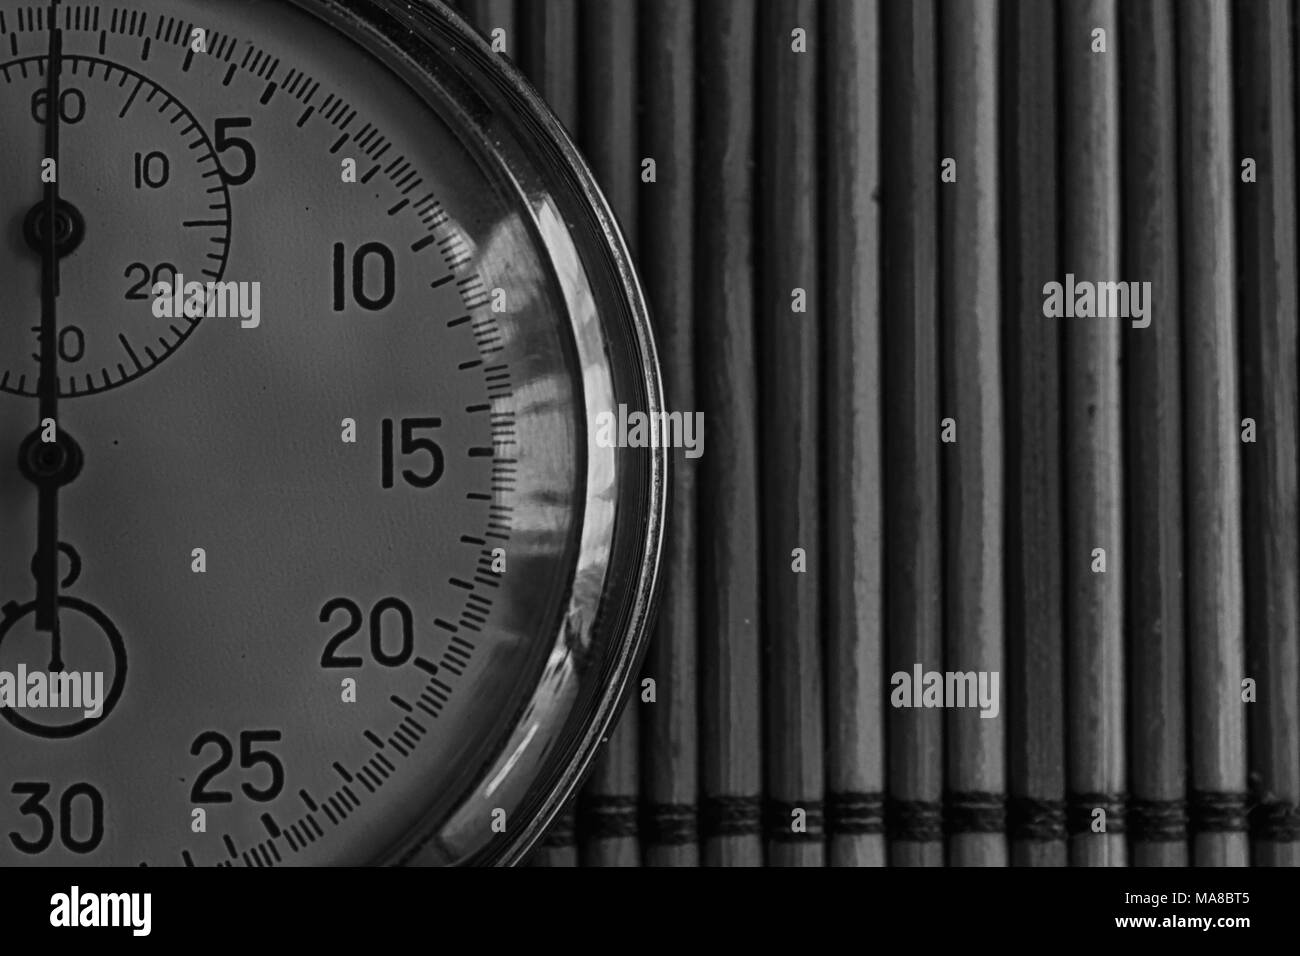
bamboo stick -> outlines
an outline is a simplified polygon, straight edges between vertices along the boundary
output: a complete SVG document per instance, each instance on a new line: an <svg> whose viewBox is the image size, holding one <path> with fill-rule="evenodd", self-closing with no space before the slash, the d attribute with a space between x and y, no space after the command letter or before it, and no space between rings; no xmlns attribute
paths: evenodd
<svg viewBox="0 0 1300 956"><path fill-rule="evenodd" d="M1142 329L1124 322L1127 543L1126 564L1129 626L1132 798L1128 823L1134 865L1186 866L1186 740L1184 724L1184 679L1183 480L1179 310L1176 76L1173 5L1169 0L1139 0L1122 5L1121 63L1122 67L1125 219L1125 279L1151 282L1150 326Z"/></svg>
<svg viewBox="0 0 1300 956"><path fill-rule="evenodd" d="M641 153L656 161L657 181L640 186L641 266L657 334L667 408L694 414L693 360L695 88L695 10L691 0L644 0L640 6L641 78ZM696 713L697 597L696 485L698 464L679 449L672 451L673 485L663 571L664 586L655 640L645 670L657 682L657 702L643 709L642 781L650 828L643 836L644 861L650 865L698 865L698 730Z"/></svg>
<svg viewBox="0 0 1300 956"><path fill-rule="evenodd" d="M993 673L1000 681L986 711L980 698L947 711L947 795L950 865L1006 865L1005 808L1005 751L1000 679L1003 672L1003 458L1000 341L1001 308L997 160L997 8L994 0L944 0L940 8L942 43L942 153L955 161L955 181L940 185L944 416L953 418L955 443L944 447L946 561L945 566L945 669L981 675L989 691Z"/></svg>
<svg viewBox="0 0 1300 956"><path fill-rule="evenodd" d="M516 8L523 68L544 99L573 137L578 135L579 72L577 0L521 0Z"/></svg>
<svg viewBox="0 0 1300 956"><path fill-rule="evenodd" d="M825 235L827 352L826 437L828 659L826 664L828 789L826 815L831 865L885 865L886 861L883 813L884 758L883 689L882 495L879 378L880 301L879 212L875 195L879 186L879 147L878 4L872 0L830 0L823 4L823 31L828 47L825 68Z"/></svg>
<svg viewBox="0 0 1300 956"><path fill-rule="evenodd" d="M756 20L755 5L724 0L702 0L699 10L700 129L699 136L696 302L701 320L696 329L699 354L708 358L695 367L700 403L708 431L708 452L699 462L701 533L700 539L701 769L703 857L707 865L754 866L762 865L761 808L763 773L759 603L760 569L754 271L754 100Z"/></svg>
<svg viewBox="0 0 1300 956"><path fill-rule="evenodd" d="M1008 677L1004 683L1010 727L1008 749L1012 861L1017 865L1060 866L1066 862L1065 823L1065 716L1063 619L1060 364L1060 326L1043 315L1043 284L1059 275L1059 185L1058 181L1056 11L1053 3L1004 3L1002 10L1009 79L1002 113L1005 211L1003 234L1007 397Z"/></svg>
<svg viewBox="0 0 1300 956"><path fill-rule="evenodd" d="M1180 174L1182 231L1187 537L1187 612L1190 684L1189 703L1192 744L1193 859L1196 865L1245 865L1248 843L1244 831L1245 733L1240 681L1245 677L1240 522L1239 422L1235 365L1236 271L1233 208L1237 179L1230 113L1229 10L1224 3L1190 0L1179 5L1178 28L1180 92Z"/></svg>
<svg viewBox="0 0 1300 956"><path fill-rule="evenodd" d="M639 162L636 153L636 0L583 0L580 9L582 56L584 68L580 109L585 120L582 146L596 178L619 221L629 246L635 247ZM596 762L579 806L579 834L583 866L634 866L640 863L640 846L637 834L639 782L638 710L642 705L635 690Z"/></svg>
<svg viewBox="0 0 1300 956"><path fill-rule="evenodd" d="M573 802L571 800L551 823L541 841L533 850L527 861L528 867L575 867L579 865L574 827L575 817Z"/></svg>
<svg viewBox="0 0 1300 956"><path fill-rule="evenodd" d="M1242 445L1248 675L1257 681L1257 701L1247 706L1251 747L1250 770L1254 802L1252 851L1255 865L1300 865L1297 803L1300 799L1300 717L1297 713L1300 575L1300 542L1297 537L1297 267L1295 163L1295 95L1292 52L1293 6L1285 0L1235 4L1238 160L1250 157L1257 165L1257 182L1233 184L1239 199L1242 416L1257 421L1257 442Z"/></svg>
<svg viewBox="0 0 1300 956"><path fill-rule="evenodd" d="M933 0L893 0L883 5L881 17L883 113L881 139L890 146L882 151L883 314L891 317L882 330L885 472L886 610L889 672L910 674L918 663L923 670L942 670L939 443L937 310L937 190L939 173L935 123L935 28ZM889 707L888 821L891 865L942 865L943 720L940 710Z"/></svg>
<svg viewBox="0 0 1300 956"><path fill-rule="evenodd" d="M816 0L773 0L760 6L762 241L766 253L761 306L762 391L765 457L763 469L766 663L767 775L769 807L768 862L773 865L824 865L822 805L824 789L821 658L821 560L819 458L819 327L826 307L820 298L817 226L817 66L820 55ZM807 312L798 312L796 289L805 291ZM808 52L796 52L798 32L803 30ZM801 548L806 569L801 571L797 551Z"/></svg>
<svg viewBox="0 0 1300 956"><path fill-rule="evenodd" d="M1070 854L1075 865L1125 865L1122 798L1125 787L1124 694L1122 611L1124 562L1121 506L1119 318L1062 318L1065 328L1065 392L1067 520L1066 555L1071 809L1075 812ZM1118 26L1114 0L1065 0L1061 6L1062 75L1064 80L1063 151L1064 231L1063 268L1085 282L1120 281L1119 271ZM1106 832L1094 832L1097 810L1104 811ZM1103 29L1107 52L1093 52L1101 36L1095 32Z"/></svg>

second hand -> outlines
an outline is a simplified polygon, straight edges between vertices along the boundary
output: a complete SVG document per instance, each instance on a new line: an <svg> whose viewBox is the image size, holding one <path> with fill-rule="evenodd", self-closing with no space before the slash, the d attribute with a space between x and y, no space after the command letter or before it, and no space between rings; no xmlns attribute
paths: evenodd
<svg viewBox="0 0 1300 956"><path fill-rule="evenodd" d="M54 174L46 184L44 194L46 230L42 252L42 301L40 367L38 381L40 430L48 423L54 423L56 439L51 455L60 456L66 446L58 439L57 299L60 285L58 242L60 91L62 56L62 34L57 25L58 0L53 0L49 11L50 46L47 66L46 159L52 161ZM58 536L58 480L48 479L38 483L38 525L36 565L37 590L36 629L51 633L51 672L63 671L59 625Z"/></svg>

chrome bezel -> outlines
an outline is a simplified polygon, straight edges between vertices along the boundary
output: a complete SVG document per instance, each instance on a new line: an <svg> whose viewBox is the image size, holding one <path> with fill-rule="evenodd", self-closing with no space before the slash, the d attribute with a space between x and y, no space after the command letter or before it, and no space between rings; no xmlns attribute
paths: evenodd
<svg viewBox="0 0 1300 956"><path fill-rule="evenodd" d="M527 703L516 712L504 745L490 755L454 810L417 826L399 845L381 850L376 864L512 864L521 860L578 787L619 710L648 638L657 590L666 505L668 458L665 448L605 448L597 445L591 423L600 411L614 411L620 403L654 414L662 411L662 384L644 296L616 221L588 167L561 124L521 74L451 10L435 0L291 0L343 32L400 77L473 148L496 163L517 189L521 207L529 212L540 250L567 304L582 386L580 435L586 435L586 496L565 610L551 639L549 659ZM493 810L506 810L506 833L494 832L491 823ZM581 271L558 267L577 262Z"/></svg>

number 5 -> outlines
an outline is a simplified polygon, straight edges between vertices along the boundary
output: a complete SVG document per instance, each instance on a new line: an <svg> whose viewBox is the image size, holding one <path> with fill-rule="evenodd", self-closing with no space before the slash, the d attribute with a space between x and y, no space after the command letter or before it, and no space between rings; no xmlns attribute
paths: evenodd
<svg viewBox="0 0 1300 956"><path fill-rule="evenodd" d="M244 185L252 179L256 170L256 152L249 140L227 134L229 129L252 127L252 120L248 118L217 119L215 130L215 148L219 154L233 148L237 150L243 155L243 170L237 175L228 172L226 162L222 160L221 165L222 175L228 185L235 186Z"/></svg>

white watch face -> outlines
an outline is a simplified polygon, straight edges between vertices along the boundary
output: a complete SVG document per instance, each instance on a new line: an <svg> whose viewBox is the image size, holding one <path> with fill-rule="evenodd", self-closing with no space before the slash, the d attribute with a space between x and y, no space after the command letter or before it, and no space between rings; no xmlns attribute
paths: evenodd
<svg viewBox="0 0 1300 956"><path fill-rule="evenodd" d="M41 350L57 370L57 442L75 443L80 470L57 490L57 626L40 621L41 483L18 467L0 468L0 505L6 540L0 576L0 863L162 865L362 863L389 855L478 795L490 834L489 766L537 768L522 716L552 668L572 666L555 648L581 575L605 587L616 455L589 442L591 396L611 392L611 369L580 340L578 310L600 311L569 290L585 288L582 240L529 195L483 133L508 118L478 114L354 21L320 4L140 0L62 8L58 107L48 97L52 30L29 4L0 0L0 178L5 184L0 262L0 443L11 459L41 426ZM42 337L42 259L47 170L57 170L59 251L56 336ZM57 164L48 166L47 125L58 108Z"/></svg>

